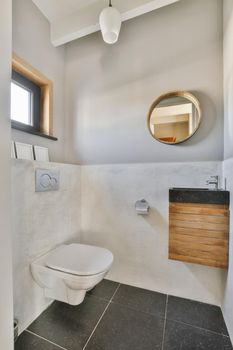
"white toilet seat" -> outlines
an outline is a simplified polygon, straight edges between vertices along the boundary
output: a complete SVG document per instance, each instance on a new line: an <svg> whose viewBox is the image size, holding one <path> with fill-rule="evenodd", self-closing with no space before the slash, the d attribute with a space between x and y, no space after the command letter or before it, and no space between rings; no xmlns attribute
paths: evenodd
<svg viewBox="0 0 233 350"><path fill-rule="evenodd" d="M108 250L104 248L94 246L79 244L71 244L62 246L55 251L47 258L46 262L46 266L51 269L74 275L81 276L90 276L99 274L109 269L113 261L113 254Z"/></svg>
<svg viewBox="0 0 233 350"><path fill-rule="evenodd" d="M34 279L41 288L43 288L44 296L47 298L53 299L73 305L78 305L83 301L87 291L95 287L107 274L113 262L113 254L107 249L94 246L79 244L72 244L68 245L62 245L40 257L31 263L31 271Z"/></svg>

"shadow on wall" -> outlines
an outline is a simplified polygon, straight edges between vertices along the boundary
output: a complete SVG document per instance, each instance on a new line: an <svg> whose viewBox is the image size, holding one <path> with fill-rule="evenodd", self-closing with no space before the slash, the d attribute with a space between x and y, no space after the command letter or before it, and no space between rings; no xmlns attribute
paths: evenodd
<svg viewBox="0 0 233 350"><path fill-rule="evenodd" d="M223 296L224 298L224 292L227 275L227 271L224 271L223 269L205 266L202 266L202 268L200 271L200 265L191 264L187 263L184 263L184 264L189 272L191 272L195 277L198 281L200 285L205 287L205 288L210 294L215 288L216 290L216 285L215 283L211 284L209 283L210 279L208 276L208 283L207 282L207 275L209 276L212 273L214 277L216 275L216 271L219 271L219 276L221 276L222 283L221 284L221 289L219 292L219 305L217 306L222 306ZM214 279L210 280L214 282Z"/></svg>
<svg viewBox="0 0 233 350"><path fill-rule="evenodd" d="M217 0L210 0L204 1L184 1L133 19L123 23L121 35L118 43L112 46L104 44L99 32L68 44L67 49L66 90L67 102L67 115L69 115L69 141L67 147L67 157L72 162L78 160L85 164L128 163L163 161L217 160L222 158L222 75L221 71L222 61L222 21L220 16L222 4ZM155 142L150 136L146 124L146 115L153 100L164 92L177 89L194 91L194 95L198 97L203 108L203 122L201 127L194 137L185 143L185 147L181 145L172 148ZM209 18L209 24L206 28L206 14ZM195 22L198 17L198 28ZM91 76L91 80L86 78Z"/></svg>
<svg viewBox="0 0 233 350"><path fill-rule="evenodd" d="M212 99L207 95L198 91L188 91L193 94L199 101L201 105L202 118L201 122L200 127L195 134L195 137L193 137L186 141L185 143L179 145L187 147L190 145L194 145L199 143L203 140L206 139L206 130L208 130L208 133L211 134L211 132L215 125L218 117L218 112L215 107L215 105ZM208 118L204 117L208 115Z"/></svg>
<svg viewBox="0 0 233 350"><path fill-rule="evenodd" d="M178 261L170 260L170 262L182 265L187 270L193 275L195 280L198 281L198 284L206 289L207 294L211 294L213 290L217 288L215 282L209 283L210 280L213 281L217 270L219 270L221 277L222 281L221 290L219 296L219 306L221 306L222 301L222 297L224 293L225 286L227 282L227 272L222 269L210 268L206 266L202 266L198 265ZM164 218L159 211L154 208L150 208L150 213L146 216L142 216L145 221L153 228L159 227L161 232L166 233L168 239L169 235L169 227L167 222ZM213 276L213 279L210 279L209 276L212 272ZM167 258L168 260L168 255Z"/></svg>
<svg viewBox="0 0 233 350"><path fill-rule="evenodd" d="M149 223L152 228L160 227L161 232L167 232L168 228L167 222L157 209L151 207L148 215L139 215L142 216L145 220L145 221Z"/></svg>
<svg viewBox="0 0 233 350"><path fill-rule="evenodd" d="M200 36L199 32L196 27L196 19L195 14L190 23L190 12L197 13L198 9L195 4L191 7L193 5L188 1L181 4L178 3L172 6L162 8L158 10L122 23L121 34L119 40L116 44L111 46L102 44L102 39L97 32L92 37L102 48L100 59L101 66L103 72L111 70L114 64L115 70L124 71L124 76L118 75L115 81L116 88L137 80L141 81L153 75L157 77L166 73L173 74L182 67L188 67L191 62L197 62L206 59L206 49L208 49L208 37L204 35ZM204 15L199 16L199 30L203 29L206 33L206 20ZM82 44L87 52L89 48L84 39ZM208 2L206 2L204 12L209 11ZM107 80L111 86L106 86L106 88L113 87L112 80ZM221 26L221 21L215 18L215 22L218 20L217 26ZM220 3L216 5L220 12L221 5ZM134 40L136 31L138 39ZM189 18L189 25L187 25L187 18ZM134 54L140 52L139 56ZM184 34L184 27L187 32ZM182 38L182 40L177 40L177 38ZM144 39L147 35L147 40Z"/></svg>

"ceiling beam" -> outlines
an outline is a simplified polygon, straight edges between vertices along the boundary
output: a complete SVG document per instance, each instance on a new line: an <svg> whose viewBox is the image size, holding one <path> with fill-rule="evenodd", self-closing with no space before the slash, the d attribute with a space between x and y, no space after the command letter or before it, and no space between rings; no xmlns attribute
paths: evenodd
<svg viewBox="0 0 233 350"><path fill-rule="evenodd" d="M80 38L100 30L99 23L99 15L101 11L106 5L107 0L100 0L95 3L85 7L74 13L70 15L56 20L51 23L51 40L54 46L59 46ZM121 13L122 17L122 21L126 21L133 18L155 10L179 1L181 0L127 0L129 1L121 0L116 0L115 5Z"/></svg>

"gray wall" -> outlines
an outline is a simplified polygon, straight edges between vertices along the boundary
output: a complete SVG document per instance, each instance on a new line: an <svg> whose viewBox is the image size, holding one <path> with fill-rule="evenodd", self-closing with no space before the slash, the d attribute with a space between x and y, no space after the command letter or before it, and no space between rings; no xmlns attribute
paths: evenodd
<svg viewBox="0 0 233 350"><path fill-rule="evenodd" d="M184 0L177 3L134 19L123 24L119 42L111 47L104 43L99 32L68 44L66 50L66 136L67 142L66 161L88 164L111 163L131 163L136 162L221 160L223 156L223 122L222 71L222 0ZM203 111L203 121L200 129L190 141L177 146L167 146L153 140L149 134L146 124L146 116L149 108L155 97L167 91L181 89L192 91L200 100Z"/></svg>
<svg viewBox="0 0 233 350"><path fill-rule="evenodd" d="M13 51L40 71L54 82L54 136L58 137L58 141L53 141L18 131L12 130L12 138L17 141L48 147L52 161L64 162L64 123L65 123L64 108L64 47L58 48L54 48L50 41L50 27L48 22L31 0L13 0Z"/></svg>
<svg viewBox="0 0 233 350"><path fill-rule="evenodd" d="M1 284L0 293L0 339L1 349L8 350L13 350L13 313L12 292L11 243L10 216L10 122L9 118L10 108L10 73L11 51L11 0L1 0L0 23L0 50L1 54L0 75L0 138L1 142L0 153L1 170L0 175L0 240L0 258L1 256L0 273Z"/></svg>
<svg viewBox="0 0 233 350"><path fill-rule="evenodd" d="M225 318L232 341L233 341L233 236L232 238L233 230L233 181L232 177L233 169L233 101L233 40L232 42L233 34L233 4L232 0L224 0L224 115L225 119L224 148L224 154L225 158L224 165L224 176L227 180L227 187L231 194L231 202L230 243L229 256L230 254L229 267L225 292L225 296L223 308Z"/></svg>
<svg viewBox="0 0 233 350"><path fill-rule="evenodd" d="M233 48L232 44L233 28L233 5L232 0L224 0L224 48L223 46L224 52L224 159L233 157L233 104L232 98L233 94Z"/></svg>

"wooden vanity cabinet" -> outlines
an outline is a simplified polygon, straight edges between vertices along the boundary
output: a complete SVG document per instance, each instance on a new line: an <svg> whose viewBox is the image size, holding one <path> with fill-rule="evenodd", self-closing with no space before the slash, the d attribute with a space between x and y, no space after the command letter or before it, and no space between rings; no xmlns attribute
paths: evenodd
<svg viewBox="0 0 233 350"><path fill-rule="evenodd" d="M228 268L229 250L229 204L217 204L195 203L169 202L169 259L176 260L221 268Z"/></svg>

